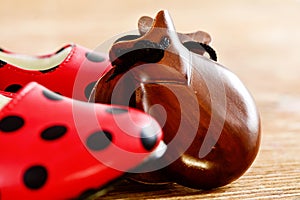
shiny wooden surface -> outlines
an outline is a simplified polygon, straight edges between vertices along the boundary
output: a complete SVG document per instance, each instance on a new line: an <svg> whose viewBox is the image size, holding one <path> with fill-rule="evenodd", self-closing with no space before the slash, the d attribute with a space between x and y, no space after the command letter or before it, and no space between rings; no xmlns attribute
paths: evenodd
<svg viewBox="0 0 300 200"><path fill-rule="evenodd" d="M188 0L182 1L143 1L131 0L123 1L119 0L103 1L73 1L69 0L63 1L33 1L1 0L0 13L0 47L23 53L36 54L48 53L58 49L65 43L74 42L93 49L110 37L122 32L137 29L137 21L142 14L152 16L161 9L168 9L172 16L177 30L181 32L192 32L196 30L204 30L212 36L213 46L218 52L219 62L229 68L241 78L251 92L256 101L262 117L262 142L259 154L251 168L239 179L231 184L213 191L201 191L189 189L176 185L170 185L166 187L145 186L125 181L101 199L248 199L300 199L300 157L299 153L300 129L300 60L299 55L300 37L299 15L300 4L299 0L289 0L285 1L275 0L257 1L236 0L220 1L215 0L209 1Z"/></svg>
<svg viewBox="0 0 300 200"><path fill-rule="evenodd" d="M119 104L137 108L153 116L160 124L164 133L164 142L169 146L162 159L153 163L155 167L159 166L160 173L146 173L144 178L140 173L137 179L143 182L157 183L157 178L161 176L184 186L201 189L210 189L226 185L241 176L252 163L258 152L260 141L260 118L253 100L244 86L235 75L223 67L198 54L189 52L174 30L174 25L168 11L162 10L155 16L155 20L150 30L138 39L118 42L112 46L109 53L113 68L99 80L96 86L94 103ZM152 48L160 45L165 51ZM131 50L138 45L139 49ZM117 52L128 52L122 55Z"/></svg>

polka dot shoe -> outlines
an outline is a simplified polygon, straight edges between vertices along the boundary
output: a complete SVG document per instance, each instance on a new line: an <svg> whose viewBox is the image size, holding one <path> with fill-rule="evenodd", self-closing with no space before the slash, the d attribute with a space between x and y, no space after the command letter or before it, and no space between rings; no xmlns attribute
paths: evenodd
<svg viewBox="0 0 300 200"><path fill-rule="evenodd" d="M127 172L131 171L144 162L160 154L162 150L161 145L162 133L158 123L149 116L139 111L124 107L89 103L75 100L59 95L34 82L27 85L15 95L13 99L8 99L9 95L4 96L2 91L0 98L2 105L0 109L0 199L70 199L83 197L96 191Z"/></svg>
<svg viewBox="0 0 300 200"><path fill-rule="evenodd" d="M107 55L93 52L92 51L78 45L66 45L58 51L52 54L41 56L30 56L13 53L0 48L0 90L11 92L16 92L21 88L31 81L37 82L55 92L65 96L80 100L87 101L91 91L95 83L105 71L111 68Z"/></svg>

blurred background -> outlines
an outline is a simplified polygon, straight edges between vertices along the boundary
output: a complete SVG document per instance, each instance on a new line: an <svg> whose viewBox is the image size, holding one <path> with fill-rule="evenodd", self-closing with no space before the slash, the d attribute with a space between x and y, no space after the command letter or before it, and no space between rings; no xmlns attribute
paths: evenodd
<svg viewBox="0 0 300 200"><path fill-rule="evenodd" d="M300 175L300 156L298 155L300 138L300 35L300 0L229 0L225 1L213 0L206 1L200 0L190 0L176 1L166 0L162 1L118 0L101 1L97 0L28 0L24 1L16 0L0 0L0 47L15 52L30 54L39 54L50 53L71 42L93 49L106 40L118 34L137 29L137 21L142 15L154 16L160 9L168 9L178 32L189 32L200 30L210 33L213 39L212 47L217 51L220 63L236 73L249 89L254 97L261 113L263 134L261 150L259 155L254 164L247 174L232 185L242 183L252 176L264 175L248 186L255 191L262 191L261 196L270 195L275 198L272 194L300 194L300 187L299 183ZM292 184L292 188L284 189L286 183Z"/></svg>
<svg viewBox="0 0 300 200"><path fill-rule="evenodd" d="M16 0L0 0L0 47L13 51L30 54L38 54L49 53L59 48L64 44L72 42L92 49L106 40L120 33L137 29L137 20L144 15L154 16L160 9L167 9L173 18L177 31L184 32L203 30L211 34L213 41L212 45L217 50L219 57L219 62L241 75L243 80L250 83L249 87L253 90L260 90L264 89L268 91L274 86L274 81L278 82L276 90L286 91L292 88L298 89L295 93L299 92L299 83L298 78L300 67L296 67L300 62L299 55L300 37L300 0L288 0L284 1L276 0L232 0L222 1L212 0L208 1L196 0L173 1L169 0L164 1L112 0L108 1L92 0L79 0L75 1L67 0L28 0L24 1ZM267 79L272 75L276 79L272 81ZM264 81L252 81L255 79Z"/></svg>

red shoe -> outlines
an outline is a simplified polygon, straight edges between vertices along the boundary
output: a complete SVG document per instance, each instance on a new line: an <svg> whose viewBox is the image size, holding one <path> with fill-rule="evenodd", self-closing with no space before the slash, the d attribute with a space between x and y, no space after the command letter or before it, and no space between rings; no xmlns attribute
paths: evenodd
<svg viewBox="0 0 300 200"><path fill-rule="evenodd" d="M55 92L68 97L80 100L87 101L91 91L96 82L106 70L110 69L111 67L108 57L106 54L95 53L83 47L76 45L66 45L58 51L52 54L41 56L30 56L22 55L6 51L0 48L0 90L11 92L16 92L30 82L37 82Z"/></svg>
<svg viewBox="0 0 300 200"><path fill-rule="evenodd" d="M6 104L0 111L0 200L13 199L70 199L76 198L101 188L130 170L136 167L158 151L158 145L163 137L159 124L148 115L134 109L124 107L89 103L70 99L57 94L36 83L30 83L15 95L8 103L5 97ZM0 101L4 97L0 95Z"/></svg>

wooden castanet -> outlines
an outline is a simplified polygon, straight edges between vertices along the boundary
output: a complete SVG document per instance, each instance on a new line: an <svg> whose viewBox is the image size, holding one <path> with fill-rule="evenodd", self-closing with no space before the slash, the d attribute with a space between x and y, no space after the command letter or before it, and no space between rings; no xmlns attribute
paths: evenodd
<svg viewBox="0 0 300 200"><path fill-rule="evenodd" d="M190 41L201 42L199 43L209 44L211 41L212 40L210 35L207 33L203 31L195 31L197 32L189 33L177 33L177 34L179 38L182 43ZM145 35L151 28L154 20L151 17L147 16L142 16L138 21L138 28L139 32L141 35Z"/></svg>
<svg viewBox="0 0 300 200"><path fill-rule="evenodd" d="M221 65L203 56L188 50L183 44L175 30L171 19L167 11L159 11L149 30L145 31L141 37L128 41L120 41L112 45L109 56L114 67L99 80L91 96L91 101L98 103L117 104L125 105L137 108L150 114L160 123L164 132L164 141L169 146L163 157L147 168L144 172L131 176L136 180L147 183L165 183L171 181L193 188L208 189L223 186L239 178L250 166L258 153L260 142L260 118L255 104L252 97L237 76Z"/></svg>
<svg viewBox="0 0 300 200"><path fill-rule="evenodd" d="M187 45L191 42L195 42L199 44L206 45L207 45L212 41L211 36L207 33L203 31L195 31L197 32L187 33L177 33L179 39L182 44L187 44ZM148 16L142 16L138 21L138 28L140 35L145 35L151 28L154 20L150 17ZM200 47L201 48L189 49L190 50L197 54L202 55L205 53L205 49Z"/></svg>

